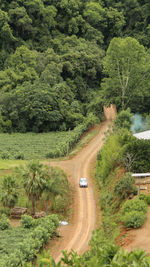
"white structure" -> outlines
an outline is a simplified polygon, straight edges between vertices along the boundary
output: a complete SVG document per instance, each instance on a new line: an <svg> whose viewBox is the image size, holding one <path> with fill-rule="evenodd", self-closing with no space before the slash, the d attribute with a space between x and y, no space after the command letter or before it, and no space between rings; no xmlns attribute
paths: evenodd
<svg viewBox="0 0 150 267"><path fill-rule="evenodd" d="M136 178L150 177L150 173L133 173L132 176Z"/></svg>
<svg viewBox="0 0 150 267"><path fill-rule="evenodd" d="M132 135L136 137L139 139L145 139L150 140L150 130L142 132L134 134Z"/></svg>

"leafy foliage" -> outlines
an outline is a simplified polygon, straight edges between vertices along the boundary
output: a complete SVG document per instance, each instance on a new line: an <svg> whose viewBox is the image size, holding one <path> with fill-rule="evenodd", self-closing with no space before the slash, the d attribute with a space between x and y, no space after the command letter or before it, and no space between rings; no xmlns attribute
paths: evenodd
<svg viewBox="0 0 150 267"><path fill-rule="evenodd" d="M122 219L124 223L126 228L130 228L128 227L134 228L138 228L142 226L145 221L146 217L146 215L142 212L133 210L129 212L126 212Z"/></svg>
<svg viewBox="0 0 150 267"><path fill-rule="evenodd" d="M135 111L137 109L136 105L137 105L141 96L144 98L145 93L145 89L139 91L139 85L143 86L144 84L143 79L143 75L145 77L144 81L149 80L149 63L147 63L147 59L145 50L143 46L139 44L137 40L130 37L124 38L114 38L112 39L108 48L106 56L104 60L104 73L106 74L106 78L104 78L102 85L104 91L104 95L108 103L115 103L117 107L124 109L128 107ZM145 85L146 88L147 81Z"/></svg>
<svg viewBox="0 0 150 267"><path fill-rule="evenodd" d="M127 110L123 110L118 114L117 115L115 121L114 120L115 127L119 129L120 128L128 128L126 129L130 130L132 122L132 115L129 108Z"/></svg>
<svg viewBox="0 0 150 267"><path fill-rule="evenodd" d="M9 175L7 177L6 175L3 179L1 187L2 192L1 197L1 201L4 207L13 208L17 202L18 198L18 194L17 189L18 186L15 178Z"/></svg>
<svg viewBox="0 0 150 267"><path fill-rule="evenodd" d="M28 215L25 214L21 216L21 220L20 223L21 221L21 226L25 228L30 228L35 226L35 220L33 219L34 218Z"/></svg>
<svg viewBox="0 0 150 267"><path fill-rule="evenodd" d="M146 201L147 204L150 205L150 195L142 194L140 194L139 197L139 199Z"/></svg>
<svg viewBox="0 0 150 267"><path fill-rule="evenodd" d="M4 214L2 214L0 218L0 230L4 230L9 228L10 226L10 222L6 215Z"/></svg>
<svg viewBox="0 0 150 267"><path fill-rule="evenodd" d="M39 252L40 248L44 245L56 230L58 223L58 219L56 216L51 219L51 215L41 219L37 219L36 227L31 229L26 229L21 227L17 227L10 229L4 231L5 233L5 238L2 230L0 234L1 241L0 262L1 266L7 266L9 263L11 267L20 266L24 266L25 263L34 259L35 255ZM13 243L13 249L12 246L12 241Z"/></svg>
<svg viewBox="0 0 150 267"><path fill-rule="evenodd" d="M134 185L135 181L131 174L129 173L128 173L122 177L119 181L119 182L115 184L114 192L120 197L120 198L125 199L130 195L133 194L137 194L137 187Z"/></svg>
<svg viewBox="0 0 150 267"><path fill-rule="evenodd" d="M128 200L123 204L122 209L122 215L126 215L125 214L132 211L143 212L144 214L147 213L147 209L148 209L147 205L144 200L140 200L139 198L135 198L135 199Z"/></svg>

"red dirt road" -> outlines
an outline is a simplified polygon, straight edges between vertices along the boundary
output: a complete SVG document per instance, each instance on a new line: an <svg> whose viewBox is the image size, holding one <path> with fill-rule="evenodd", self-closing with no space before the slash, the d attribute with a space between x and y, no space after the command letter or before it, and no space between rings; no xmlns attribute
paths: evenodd
<svg viewBox="0 0 150 267"><path fill-rule="evenodd" d="M95 224L96 213L95 208L95 204L93 192L91 184L90 175L91 167L92 163L96 160L97 153L100 149L104 143L105 133L109 128L112 122L108 120L103 122L97 135L93 138L89 144L85 147L73 158L69 160L57 162L51 162L50 165L57 166L61 167L68 175L70 181L74 189L73 212L71 219L68 225L60 227L60 236L59 240L51 241L48 246L54 259L58 262L62 256L61 251L64 250L70 251L72 249L79 253L83 253L88 247L88 243L91 237ZM88 188L79 188L79 177L87 177L89 185Z"/></svg>

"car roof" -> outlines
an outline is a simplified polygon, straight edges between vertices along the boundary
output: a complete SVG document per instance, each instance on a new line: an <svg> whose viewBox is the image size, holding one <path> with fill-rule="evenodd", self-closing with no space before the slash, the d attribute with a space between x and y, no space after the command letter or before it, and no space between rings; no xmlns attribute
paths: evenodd
<svg viewBox="0 0 150 267"><path fill-rule="evenodd" d="M84 177L83 177L81 178L79 179L81 180L88 180Z"/></svg>

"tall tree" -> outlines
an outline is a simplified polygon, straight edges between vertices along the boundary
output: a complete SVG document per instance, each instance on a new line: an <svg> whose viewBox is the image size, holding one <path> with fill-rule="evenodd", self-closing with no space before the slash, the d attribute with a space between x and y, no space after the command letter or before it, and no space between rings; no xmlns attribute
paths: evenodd
<svg viewBox="0 0 150 267"><path fill-rule="evenodd" d="M104 91L104 95L107 102L109 101L116 104L123 109L127 107L139 100L137 97L142 98L142 95L144 95L144 87L149 79L149 68L150 66L147 60L146 53L144 47L138 43L136 39L129 37L125 38L115 38L111 41L107 51L106 56L104 60L104 73L106 76L103 80L102 87Z"/></svg>
<svg viewBox="0 0 150 267"><path fill-rule="evenodd" d="M31 214L33 215L35 214L35 210L36 200L37 202L40 198L42 194L46 184L47 170L46 166L45 166L38 161L32 161L20 172L23 174L21 174L23 181L23 185L27 195L29 199L32 203L32 209Z"/></svg>

